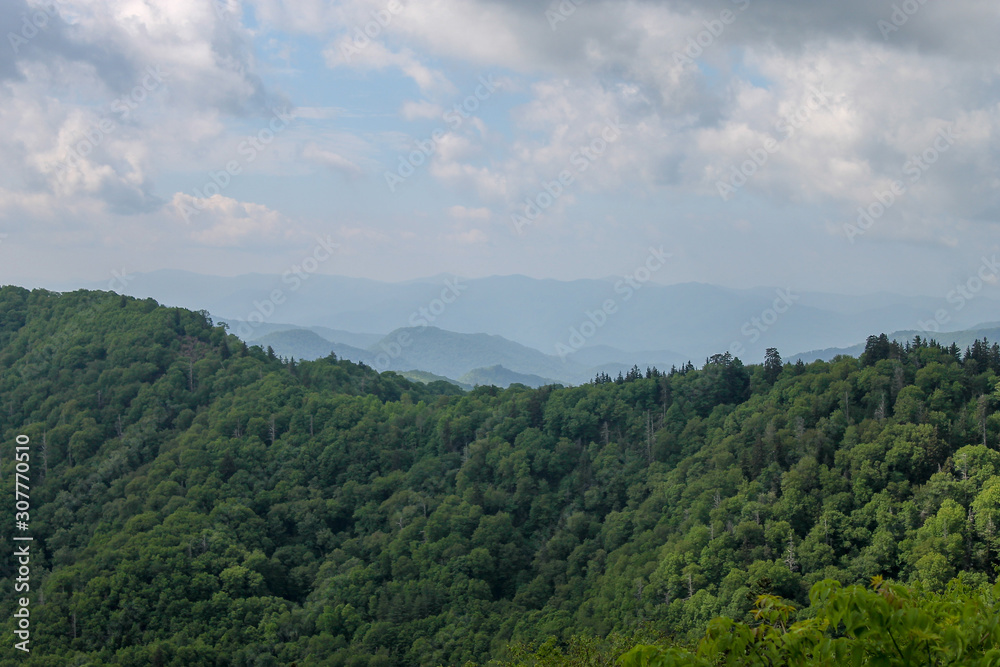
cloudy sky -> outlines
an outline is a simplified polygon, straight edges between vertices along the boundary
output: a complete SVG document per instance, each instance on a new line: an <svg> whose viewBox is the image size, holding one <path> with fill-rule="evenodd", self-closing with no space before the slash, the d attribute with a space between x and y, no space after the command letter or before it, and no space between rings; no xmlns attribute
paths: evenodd
<svg viewBox="0 0 1000 667"><path fill-rule="evenodd" d="M1000 57L1000 6L994 0L694 1L508 0L4 0L0 5L0 157L0 282L60 286L110 278L118 273L173 268L222 275L281 273L315 252L319 239L340 245L318 271L398 282L448 272L470 277L516 274L561 279L623 275L639 266L652 246L665 248L672 260L654 279L667 283L697 281L739 287L770 285L840 292L944 293L978 273L984 254L1000 253Z"/></svg>

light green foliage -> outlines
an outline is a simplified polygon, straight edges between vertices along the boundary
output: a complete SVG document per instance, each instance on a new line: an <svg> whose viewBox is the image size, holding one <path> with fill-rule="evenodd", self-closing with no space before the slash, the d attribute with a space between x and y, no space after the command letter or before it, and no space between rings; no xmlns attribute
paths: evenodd
<svg viewBox="0 0 1000 667"><path fill-rule="evenodd" d="M752 623L741 623L725 618L712 620L695 650L637 645L617 661L623 667L662 667L730 665L772 667L820 667L878 665L893 667L955 665L985 667L1000 664L1000 585L971 587L961 580L953 580L946 591L939 594L889 583L876 576L869 590L859 585L844 587L831 579L815 583L810 594L810 617L790 624L795 608L775 596L762 595L756 600Z"/></svg>

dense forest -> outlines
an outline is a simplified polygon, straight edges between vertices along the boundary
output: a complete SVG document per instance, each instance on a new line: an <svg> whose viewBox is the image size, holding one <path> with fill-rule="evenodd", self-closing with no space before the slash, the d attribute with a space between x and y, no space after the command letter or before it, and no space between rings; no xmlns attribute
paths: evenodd
<svg viewBox="0 0 1000 667"><path fill-rule="evenodd" d="M905 346L874 335L860 358L787 365L775 349L753 366L725 354L670 370L641 369L576 387L479 387L467 393L443 381L424 385L333 357L302 363L244 343L202 314L104 292L57 293L0 288L0 397L3 536L12 545L16 435L31 440L31 653L13 651L16 561L0 558L2 665L382 665L543 664L549 655L620 655L635 645L629 664L693 664L695 647L719 636L761 639L815 633L841 664L849 663L829 629L845 632L844 594L896 607L952 604L966 610L992 609L1000 539L1000 417L996 413L1000 348L983 340L964 350L917 338Z"/></svg>

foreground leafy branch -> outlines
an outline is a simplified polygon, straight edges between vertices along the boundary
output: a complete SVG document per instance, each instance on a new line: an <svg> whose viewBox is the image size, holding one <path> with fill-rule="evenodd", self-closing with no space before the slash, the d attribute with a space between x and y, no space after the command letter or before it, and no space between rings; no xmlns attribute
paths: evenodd
<svg viewBox="0 0 1000 667"><path fill-rule="evenodd" d="M845 587L833 580L824 580L811 587L810 606L805 612L815 616L787 625L795 608L774 595L759 595L752 615L760 624L746 624L722 617L711 621L695 651L639 644L619 659L621 667L656 667L733 665L778 667L789 666L879 665L884 666L943 665L1000 666L1000 585L972 587L957 578L941 593L927 591L919 584L911 588L874 577L870 588L854 585Z"/></svg>

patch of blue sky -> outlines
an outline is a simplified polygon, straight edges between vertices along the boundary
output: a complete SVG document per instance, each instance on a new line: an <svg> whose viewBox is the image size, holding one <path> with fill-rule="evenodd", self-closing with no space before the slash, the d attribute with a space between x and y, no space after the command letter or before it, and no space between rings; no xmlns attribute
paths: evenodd
<svg viewBox="0 0 1000 667"><path fill-rule="evenodd" d="M756 69L746 64L740 49L729 49L728 58L729 67L725 68L715 66L702 59L696 60L696 64L703 77L703 81L709 90L722 90L730 85L734 77L746 81L759 88L770 88L774 83Z"/></svg>
<svg viewBox="0 0 1000 667"><path fill-rule="evenodd" d="M734 64L732 70L732 74L743 80L748 82L758 88L769 89L773 86L774 82L761 73L760 71L747 65L746 61L734 50L732 55Z"/></svg>

